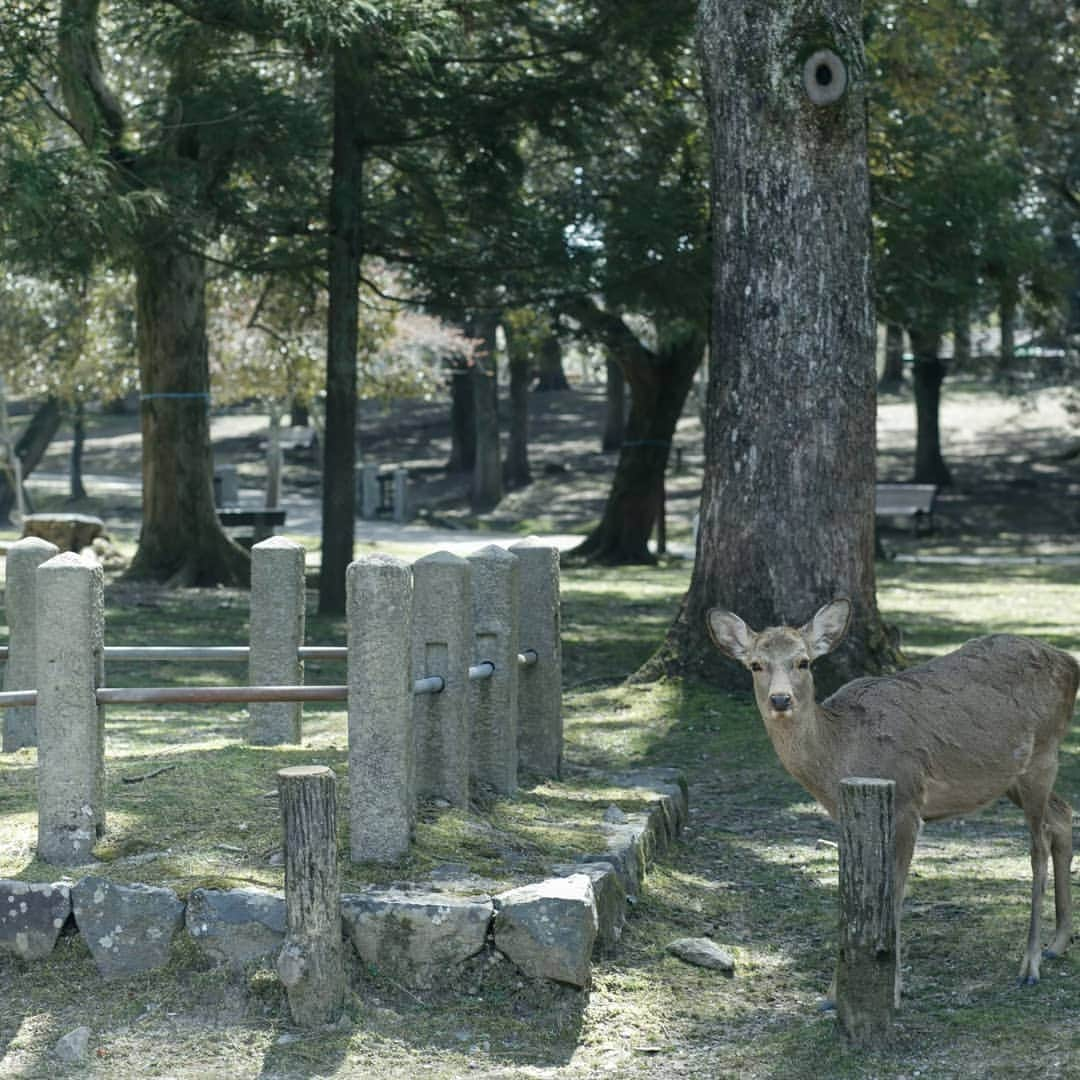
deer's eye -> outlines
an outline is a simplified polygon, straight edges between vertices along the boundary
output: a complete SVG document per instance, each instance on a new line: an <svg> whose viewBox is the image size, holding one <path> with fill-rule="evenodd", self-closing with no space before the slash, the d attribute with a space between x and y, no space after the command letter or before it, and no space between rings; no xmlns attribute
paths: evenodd
<svg viewBox="0 0 1080 1080"><path fill-rule="evenodd" d="M808 670L810 666L810 660L805 658L798 661L797 667L801 670Z"/></svg>
<svg viewBox="0 0 1080 1080"><path fill-rule="evenodd" d="M753 672L758 673L763 670L763 665L757 661L753 661L750 665L750 670Z"/></svg>

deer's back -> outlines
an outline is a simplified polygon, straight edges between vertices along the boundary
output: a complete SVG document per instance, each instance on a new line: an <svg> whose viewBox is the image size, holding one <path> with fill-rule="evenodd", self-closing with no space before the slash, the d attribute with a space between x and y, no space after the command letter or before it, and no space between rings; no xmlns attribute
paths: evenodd
<svg viewBox="0 0 1080 1080"><path fill-rule="evenodd" d="M854 680L823 702L823 712L835 729L841 771L848 775L882 775L896 778L900 787L926 788L926 818L966 812L1001 795L1025 771L1053 758L1071 720L1080 677L1080 667L1069 654L1033 639L1009 635L994 635L972 640L954 652L892 676Z"/></svg>

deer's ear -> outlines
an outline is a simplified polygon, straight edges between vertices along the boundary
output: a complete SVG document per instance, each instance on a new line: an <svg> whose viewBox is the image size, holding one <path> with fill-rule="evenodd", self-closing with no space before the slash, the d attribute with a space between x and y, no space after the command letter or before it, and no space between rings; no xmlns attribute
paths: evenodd
<svg viewBox="0 0 1080 1080"><path fill-rule="evenodd" d="M742 663L747 663L754 634L743 620L731 612L714 607L707 614L707 625L713 641L721 652Z"/></svg>
<svg viewBox="0 0 1080 1080"><path fill-rule="evenodd" d="M824 606L813 616L812 620L800 629L800 633L806 641L813 660L832 651L842 640L848 628L851 612L851 602L845 598L839 598Z"/></svg>

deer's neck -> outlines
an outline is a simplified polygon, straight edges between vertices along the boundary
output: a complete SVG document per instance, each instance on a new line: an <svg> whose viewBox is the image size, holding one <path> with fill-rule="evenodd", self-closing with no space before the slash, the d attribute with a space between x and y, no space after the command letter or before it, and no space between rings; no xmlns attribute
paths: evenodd
<svg viewBox="0 0 1080 1080"><path fill-rule="evenodd" d="M815 703L797 710L789 720L774 720L764 716L766 728L777 754L787 771L805 787L832 815L835 811L837 782L835 776L840 748L836 744L834 728L819 704Z"/></svg>

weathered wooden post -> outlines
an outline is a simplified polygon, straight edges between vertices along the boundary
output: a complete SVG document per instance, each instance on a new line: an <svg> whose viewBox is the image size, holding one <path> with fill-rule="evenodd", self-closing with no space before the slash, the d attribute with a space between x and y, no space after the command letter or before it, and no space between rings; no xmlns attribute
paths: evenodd
<svg viewBox="0 0 1080 1080"><path fill-rule="evenodd" d="M839 848L840 942L836 984L837 1011L841 1027L852 1042L865 1047L880 1046L888 1041L899 994L899 929L894 894L895 828L895 781L871 778L847 778L840 782Z"/></svg>
<svg viewBox="0 0 1080 1080"><path fill-rule="evenodd" d="M345 987L337 848L336 777L327 766L298 766L280 770L277 775L284 835L286 920L287 926L285 942L277 960L277 971L285 987L294 1024L303 1027L316 1027L336 1022L343 1011Z"/></svg>
<svg viewBox="0 0 1080 1080"><path fill-rule="evenodd" d="M36 689L36 640L35 636L36 606L36 571L38 566L58 554L60 549L53 543L37 537L27 537L12 544L7 552L6 567L5 602L9 632L9 651L3 679L4 691ZM2 750L6 753L37 744L35 706L20 706L4 709Z"/></svg>
<svg viewBox="0 0 1080 1080"><path fill-rule="evenodd" d="M250 602L250 645L249 676L251 685L300 685L303 681L303 665L298 656L305 630L305 552L302 546L282 537L273 537L253 545ZM298 702L253 703L248 706L249 717L247 739L251 745L274 745L300 742L302 733L302 704Z"/></svg>
<svg viewBox="0 0 1080 1080"><path fill-rule="evenodd" d="M562 686L562 657L561 652L559 550L554 546L530 537L508 548L520 561L520 648L535 652L537 662L522 670L519 685L518 748L521 767L541 776L556 777L561 775L563 747Z"/></svg>
<svg viewBox="0 0 1080 1080"><path fill-rule="evenodd" d="M517 788L518 749L517 745L519 620L519 559L498 545L490 545L468 556L472 568L475 663L490 661L494 666L491 676L471 683L471 771L474 780L500 794L512 794Z"/></svg>
<svg viewBox="0 0 1080 1080"><path fill-rule="evenodd" d="M436 552L413 563L412 667L414 680L441 676L444 688L438 693L416 694L414 707L417 794L422 797L441 798L458 807L468 807L470 762L468 705L469 699L468 671L473 655L471 572L469 561L448 552Z"/></svg>
<svg viewBox="0 0 1080 1080"><path fill-rule="evenodd" d="M412 576L409 564L390 555L374 554L353 562L347 570L348 668L349 812L350 858L354 861L394 862L407 854L416 812L416 793L411 650Z"/></svg>
<svg viewBox="0 0 1080 1080"><path fill-rule="evenodd" d="M104 676L104 617L103 572L100 566L92 566L70 551L43 562L36 570L36 670L38 743L38 856L45 862L70 866L91 861L91 848L105 827L104 740L103 708L97 704L96 692Z"/></svg>

